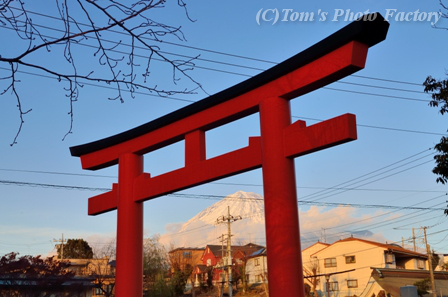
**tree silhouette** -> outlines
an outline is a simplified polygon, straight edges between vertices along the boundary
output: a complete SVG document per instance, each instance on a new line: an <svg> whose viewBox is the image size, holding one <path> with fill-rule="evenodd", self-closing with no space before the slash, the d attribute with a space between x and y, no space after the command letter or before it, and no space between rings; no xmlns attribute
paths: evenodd
<svg viewBox="0 0 448 297"><path fill-rule="evenodd" d="M448 80L435 79L431 76L428 76L423 84L424 88L424 92L431 94L432 99L429 104L432 107L440 108L439 113L443 116L448 110ZM438 175L435 182L444 184L448 183L448 136L443 136L440 140L440 142L435 145L434 148L437 153L434 157L436 164L432 171L434 174ZM440 0L438 1L443 9L443 13L441 10L441 17L448 19L448 7ZM444 211L444 214L448 216L448 204L447 207ZM435 27L439 29L448 29L448 28L443 28Z"/></svg>
<svg viewBox="0 0 448 297"><path fill-rule="evenodd" d="M74 274L66 269L69 265L69 262L57 261L52 258L41 259L41 256L26 256L18 257L19 254L12 252L0 258L0 296L45 296L45 292L63 290L64 283L70 280L73 280Z"/></svg>
<svg viewBox="0 0 448 297"><path fill-rule="evenodd" d="M62 245L58 245L57 249L58 257L62 259L61 254L63 248L63 258L66 259L92 259L93 257L93 251L89 244L84 240L82 239L68 239L66 244Z"/></svg>
<svg viewBox="0 0 448 297"><path fill-rule="evenodd" d="M179 27L172 26L155 20L160 14L155 14L166 7L166 0L142 0L126 2L113 0L77 0L73 1L57 0L51 5L46 4L43 11L38 12L31 9L35 1L17 0L0 0L0 23L2 32L8 35L8 43L14 47L3 47L0 51L0 68L8 74L0 77L5 85L4 91L0 95L10 94L16 100L20 121L17 133L11 145L15 145L23 126L25 115L33 110L23 106L20 93L21 82L28 78L24 73L56 79L62 84L69 103L70 128L64 138L73 131L74 102L78 100L83 86L93 84L115 90L115 95L108 99L123 102L128 93L132 99L138 90L162 96L177 94L192 94L196 88L203 88L187 72L192 69L195 57L176 59L161 50L159 46L165 38L173 37L184 42L185 38ZM153 66L153 61L162 61L170 70L171 87L179 90L165 89L152 82L154 69L163 73L160 69ZM187 88L175 86L181 78L186 78L191 86ZM184 0L178 0L177 4L185 13L186 18L190 20Z"/></svg>
<svg viewBox="0 0 448 297"><path fill-rule="evenodd" d="M439 110L440 114L444 115L448 110L448 80L439 80L432 78L434 77L428 76L424 83L425 88L423 89L427 93L431 93L432 99L430 102L430 106L440 108ZM438 175L436 181L444 184L448 182L448 136L443 136L440 140L440 142L433 147L437 153L434 157L436 164L433 170L434 174Z"/></svg>

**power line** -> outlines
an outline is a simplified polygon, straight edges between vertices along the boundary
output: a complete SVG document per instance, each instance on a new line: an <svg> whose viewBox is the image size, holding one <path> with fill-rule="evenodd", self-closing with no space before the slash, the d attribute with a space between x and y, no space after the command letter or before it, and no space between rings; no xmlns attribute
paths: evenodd
<svg viewBox="0 0 448 297"><path fill-rule="evenodd" d="M411 167L406 168L400 171L372 180L371 179L392 171L415 162L419 160L427 157L433 154L431 154L392 168L385 171L383 170L397 164L416 156L417 154L379 169L350 180L346 182L340 184L335 187L342 185L347 185L344 187L351 187L343 190L338 190L334 189L329 191L325 190L312 194L302 197L303 198L313 199L313 201L317 201L338 195L351 190L351 189L355 189L390 177L404 172L433 161L434 160L427 161ZM380 171L384 172L376 173ZM358 185L363 182L365 183ZM333 192L340 191L337 193ZM376 174L372 176L375 172ZM353 186L357 184L357 186Z"/></svg>
<svg viewBox="0 0 448 297"><path fill-rule="evenodd" d="M352 185L357 183L351 183L362 178L369 176L373 174L384 170L407 160L411 159L424 153L428 151L429 150L423 150L410 156L377 169L370 172L344 182L338 184L330 188L333 191L341 186L342 186L347 184ZM321 194L327 194L329 193L324 193L328 190L323 190L303 197L300 198L304 199L308 197L313 198L317 195Z"/></svg>
<svg viewBox="0 0 448 297"><path fill-rule="evenodd" d="M349 90L339 89L331 87L323 87L320 89L325 89L335 91L351 93L365 95L380 97L396 99L404 100L421 102L428 103L430 102L430 100L420 99L407 97L379 94L364 92Z"/></svg>
<svg viewBox="0 0 448 297"><path fill-rule="evenodd" d="M244 65L225 62L191 56L175 53L168 52L160 50L159 52L165 54L172 55L184 58L213 63L229 66L259 71L264 71L267 69L253 67ZM337 81L336 83L344 84L367 87L389 90L424 94L426 93L422 91L418 91L380 86L364 84L342 81ZM205 67L194 65L193 68L197 68L202 69L220 72L248 77L253 77L250 75L234 72L226 71L218 69ZM52 30L58 32L65 33L65 31L54 28L35 24L35 27L40 27L46 29ZM147 50L147 48L141 47L135 45L131 45L123 43L120 43L120 45L130 47L134 47L138 49ZM97 46L86 44L81 42L77 42L76 45L79 45L89 47L96 48ZM116 43L115 41L109 40L102 38L101 41L103 42ZM127 53L115 49L111 52L126 54ZM134 53L134 56L143 58L147 57L143 55L138 55ZM56 37L44 35L41 35L45 37L56 39ZM13 28L4 27L5 29L14 30ZM165 60L154 58L154 60L161 61ZM369 78L364 76L356 76L363 78ZM245 59L251 59L253 58L245 57ZM395 97L401 99L405 99L402 97ZM371 79L381 80L377 78L373 78ZM424 100L424 102L429 102L429 100ZM149 39L153 41L158 41L153 39ZM383 81L392 81L383 79ZM115 33L121 33L120 31ZM404 81L399 83L405 83ZM342 91L347 91L345 90L339 90ZM414 100L419 100L417 99L411 99ZM241 58L243 56L238 56ZM413 83L408 83L414 85Z"/></svg>
<svg viewBox="0 0 448 297"><path fill-rule="evenodd" d="M440 211L445 209L444 207L440 208L430 207L402 206L386 205L362 204L339 202L322 202L308 201L298 200L297 203L303 205L331 206L332 207L344 207L365 208L388 209L411 210L421 210ZM240 200L240 199L248 201L263 201L263 199L257 198L242 198L240 197L234 198L226 196L210 195L200 195L178 194L168 194L167 196L171 197L175 197L191 199L219 200L224 199L222 198L233 200ZM439 198L445 196L446 194L436 197Z"/></svg>
<svg viewBox="0 0 448 297"><path fill-rule="evenodd" d="M446 134L442 133L438 133L405 129L375 126L373 125L365 125L357 123L357 126L378 129L393 131L411 133L416 133L421 134L432 135L445 136ZM411 100L415 101L416 100L427 102L430 101L411 98L392 96L377 94L361 92L323 87L325 89L331 89L331 90L362 94L366 95L395 98ZM153 97L185 102L192 103L197 102L194 100L186 99L169 96L161 96L138 91L132 92L137 95L151 96ZM58 80L56 77L52 77L47 75L39 74L21 70L16 71L20 73L49 79ZM88 82L82 82L83 85L101 88L113 90L117 90L114 87L96 84ZM320 119L302 117L296 116L292 115L293 118L305 119L319 121L324 121ZM124 89L120 91L129 93L131 90ZM0 70L4 70L8 71L11 69L0 67Z"/></svg>
<svg viewBox="0 0 448 297"><path fill-rule="evenodd" d="M162 51L158 51L165 54L179 56L185 58L199 60L231 66L249 69L252 70L263 71L266 69L252 67L239 64L230 63L219 61L207 59L198 58L196 57ZM368 87L399 91L419 93L424 94L424 92L420 91L408 90L404 89L392 88L381 86L377 86L341 81L336 82L338 83L347 84ZM232 72L211 68L194 65L194 67L237 75L241 75L243 76L250 77L252 76L240 73ZM422 86L419 84L404 82L396 81L384 79L374 78L370 78L374 80L391 82L398 83L404 83L410 85L415 85ZM59 32L65 33L65 31L61 30L51 27L35 24L33 25L36 27L40 27L51 30ZM391 96L389 97L395 98L420 101L429 102L429 100L412 99L403 97ZM145 50L149 50L147 48L139 47L138 46L121 43L119 45L125 46L132 47ZM77 45L92 47L96 47L96 46L85 44L86 43L76 42ZM102 38L101 41L104 42L116 43L117 42ZM117 31L112 30L111 32L119 34L125 34L125 33ZM249 57L238 56L239 58L250 59L254 59ZM356 77L365 79L370 77L362 76L354 76ZM110 51L121 53L127 53L125 52L121 52L115 49ZM56 37L48 36L45 35L44 37L56 39ZM140 57L147 58L146 56L140 55L136 55L134 52L134 55ZM158 40L149 38L145 38L152 41L160 41ZM14 30L13 28L4 27L5 29ZM348 90L333 89L333 90L344 91ZM82 25L87 26L86 24L78 23L78 25ZM171 43L177 46L182 46L179 44ZM51 17L44 14L38 14L44 16ZM235 56L236 55L230 54L225 55ZM267 61L259 60L262 62L269 62ZM216 53L225 54L222 52L218 52ZM278 63L270 62L269 63L276 64ZM200 50L200 47L195 49ZM153 58L157 61L159 59ZM53 18L57 19L59 18L52 17ZM349 92L355 92L354 90ZM371 95L373 94L365 93Z"/></svg>
<svg viewBox="0 0 448 297"><path fill-rule="evenodd" d="M372 85L355 83L351 82L341 81L337 81L337 83L343 84L347 84L351 85L367 87L374 88L389 90L405 92L417 93L421 94L425 94L425 92L423 91L418 91L403 89L386 87L382 86L378 86Z"/></svg>
<svg viewBox="0 0 448 297"><path fill-rule="evenodd" d="M104 192L112 190L109 188L100 188L88 187L80 186L62 185L48 184L42 183L38 183L24 182L16 181L0 180L0 184L3 185L25 186L33 187L50 188L57 189L74 190L78 190L97 191Z"/></svg>
<svg viewBox="0 0 448 297"><path fill-rule="evenodd" d="M357 127L362 127L379 129L386 130L397 131L402 132L413 133L430 135L445 136L446 136L446 133L438 133L423 131L411 130L407 129L403 129L386 127L367 125L356 123ZM295 118L305 120L310 120L318 122L326 121L322 119L320 119L312 118L300 116L294 116L293 114L292 118Z"/></svg>
<svg viewBox="0 0 448 297"><path fill-rule="evenodd" d="M72 173L62 172L48 171L30 170L16 169L4 168L0 168L0 171L16 172L27 173L34 173L43 174L58 175L77 176L91 177L110 178L117 178L117 176L102 175L86 174Z"/></svg>
<svg viewBox="0 0 448 297"><path fill-rule="evenodd" d="M305 189L328 190L347 190L356 191L379 192L400 192L423 193L445 193L445 191L425 190L403 189L392 189L370 188L365 188L361 189L340 187L341 186L323 187L301 186L297 186L298 189ZM112 178L117 179L117 176L109 175L102 175L84 174L50 171L31 170L27 170L4 168L0 168L0 171L13 172L30 173L69 176L91 177L102 178ZM45 187L49 187L54 186L62 189L66 186L63 185L43 184L27 182L17 181L3 181L3 185L11 185L28 186ZM262 184L239 183L217 182L211 182L211 184L215 184L231 186L251 186L262 187ZM101 191L108 191L112 189L108 188L104 188L86 187L78 186L84 190ZM218 197L219 200L227 196L209 195L207 196L214 197ZM73 189L74 186L67 186L69 189ZM0 185L2 182L0 179Z"/></svg>
<svg viewBox="0 0 448 297"><path fill-rule="evenodd" d="M146 40L154 41L160 43L191 49L221 55L238 58L275 65L279 63L264 59L260 59L251 57L234 54L221 51L214 50L197 47L192 46L179 43L171 42L150 38L143 38ZM359 75L351 75L354 77L365 79L380 81L391 83L403 84L417 86L421 87L422 85L421 83L417 83L395 80L381 78L371 77ZM43 17L50 18L56 20L62 20L58 17L53 16L28 10L27 10L28 13L38 15ZM127 33L119 31L114 30L110 30L110 32L122 35L127 35ZM89 25L81 23L77 23L84 26L89 27ZM21 9L13 8L12 9L20 10ZM48 28L49 29L55 29L53 28ZM73 23L72 21L69 22Z"/></svg>
<svg viewBox="0 0 448 297"><path fill-rule="evenodd" d="M340 202L324 202L308 201L298 200L297 203L304 205L316 205L320 206L343 207L366 208L380 208L389 209L412 210L444 210L445 208L412 207L387 205L359 204ZM25 186L36 187L49 188L71 190L78 190L99 191L103 192L112 190L109 188L99 188L78 186L60 185L39 183L35 183L14 181L0 180L0 184L5 185ZM167 197L175 197L195 199L205 199L207 200L219 198L221 199L227 196L207 195L200 195L178 194L168 194ZM255 200L262 200L257 198L236 198L234 199ZM231 197L226 199L232 199Z"/></svg>

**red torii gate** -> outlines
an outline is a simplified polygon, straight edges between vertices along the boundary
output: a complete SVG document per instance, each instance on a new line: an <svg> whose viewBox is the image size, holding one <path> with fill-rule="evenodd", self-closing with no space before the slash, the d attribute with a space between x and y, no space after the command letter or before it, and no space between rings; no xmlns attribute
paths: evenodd
<svg viewBox="0 0 448 297"><path fill-rule="evenodd" d="M96 170L118 164L118 184L114 184L111 191L88 199L88 215L95 215L117 209L116 286L116 297L142 296L143 276L143 201L261 167L263 171L266 235L269 271L268 276L270 297L304 296L303 278L294 165L293 158L356 139L357 137L355 116L350 113L307 127L304 121L291 122L289 100L319 88L362 69L365 64L368 48L385 39L389 25L380 14L373 14L366 18L354 22L297 55L254 77L221 92L133 129L101 140L70 148L72 156L80 157L83 169ZM247 116L259 112L261 136L249 138L249 146L210 159L206 158L205 132L209 130ZM143 172L143 155L181 140L185 140L185 167L155 177Z"/></svg>

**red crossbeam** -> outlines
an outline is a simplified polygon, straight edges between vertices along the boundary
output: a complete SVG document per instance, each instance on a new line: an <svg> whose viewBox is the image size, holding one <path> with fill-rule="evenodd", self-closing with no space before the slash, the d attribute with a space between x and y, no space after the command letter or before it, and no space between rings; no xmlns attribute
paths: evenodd
<svg viewBox="0 0 448 297"><path fill-rule="evenodd" d="M276 97L291 99L331 83L363 68L366 60L368 45L353 41L310 63L260 87L207 109L189 116L177 121L125 142L121 143L90 153L81 156L82 168L87 169L96 169L116 164L119 156L124 153L130 152L138 154L146 153L185 139L185 135L199 130L206 131L224 124L258 112L260 102L265 98Z"/></svg>
<svg viewBox="0 0 448 297"><path fill-rule="evenodd" d="M311 153L357 139L356 120L356 116L352 114L345 114L305 128L305 121L297 121L284 130L284 147L285 157L293 158Z"/></svg>
<svg viewBox="0 0 448 297"><path fill-rule="evenodd" d="M186 167L153 177L146 173L138 177L135 181L135 201L140 202L190 187L199 185L240 173L246 172L262 166L261 150L259 137L250 137L248 146L244 148L234 151L206 160L198 158L196 162L187 162ZM285 157L292 158L357 139L355 115L347 114L306 127L304 121L297 121L284 130ZM89 198L89 215L95 215L117 209L117 184L114 184L113 191ZM204 143L200 137L195 140L200 143ZM203 147L197 144L196 148Z"/></svg>

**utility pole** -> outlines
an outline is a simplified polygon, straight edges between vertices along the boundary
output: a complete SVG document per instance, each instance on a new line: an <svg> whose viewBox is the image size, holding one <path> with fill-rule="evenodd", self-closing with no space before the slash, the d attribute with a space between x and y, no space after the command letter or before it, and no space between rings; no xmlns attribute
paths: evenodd
<svg viewBox="0 0 448 297"><path fill-rule="evenodd" d="M217 239L221 239L220 240L222 244L221 253L222 253L221 258L221 269L225 270L224 269L225 265L224 264L224 248L225 234L223 234ZM225 274L223 271L221 274L221 286L220 290L219 297L223 297L225 278Z"/></svg>
<svg viewBox="0 0 448 297"><path fill-rule="evenodd" d="M57 242L61 243L61 260L63 260L63 254L64 244L66 241L64 239L64 235L62 232L62 239L56 240L57 239L53 239L53 242Z"/></svg>
<svg viewBox="0 0 448 297"><path fill-rule="evenodd" d="M325 230L327 229L323 228L322 227L323 233L323 239L322 237L323 243L326 243L326 234Z"/></svg>
<svg viewBox="0 0 448 297"><path fill-rule="evenodd" d="M431 252L430 247L427 241L427 235L426 231L427 227L423 227L424 233L424 238L427 252L428 256L428 260L430 275L431 282L432 288L432 295L433 297L437 297L436 293L434 277L433 273L432 262L432 256Z"/></svg>
<svg viewBox="0 0 448 297"><path fill-rule="evenodd" d="M415 230L416 229L412 228L412 236L413 242L414 252L416 252L416 243Z"/></svg>
<svg viewBox="0 0 448 297"><path fill-rule="evenodd" d="M231 223L242 219L240 215L235 217L230 214L230 208L228 205L228 212L227 216L223 216L219 217L218 218L216 223L218 224L227 223L228 230L227 239L227 257L228 277L228 281L229 297L232 297L232 261L231 240Z"/></svg>

